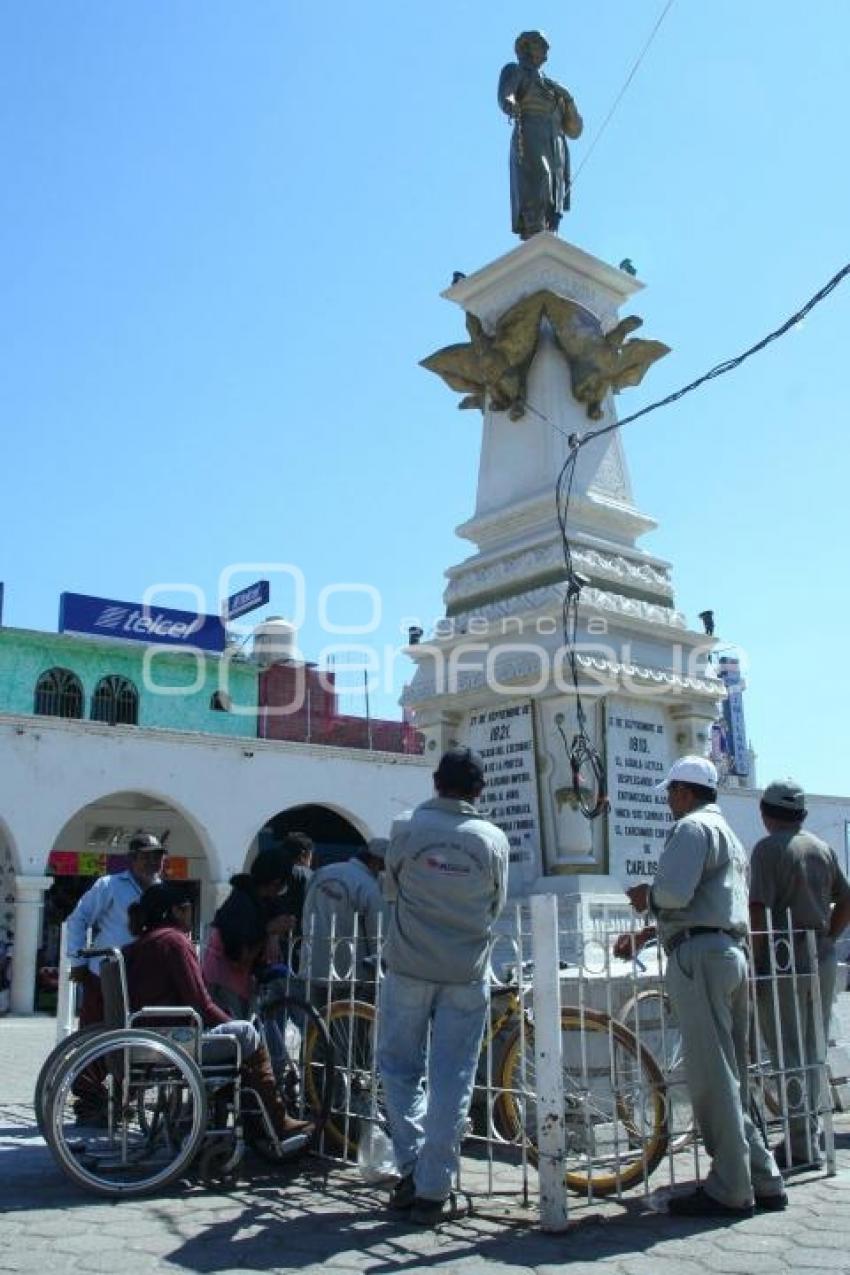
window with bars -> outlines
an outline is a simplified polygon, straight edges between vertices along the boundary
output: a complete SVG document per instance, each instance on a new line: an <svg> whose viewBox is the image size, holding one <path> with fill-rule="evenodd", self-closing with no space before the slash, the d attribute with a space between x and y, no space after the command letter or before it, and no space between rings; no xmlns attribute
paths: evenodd
<svg viewBox="0 0 850 1275"><path fill-rule="evenodd" d="M110 675L101 679L94 691L91 707L91 720L103 722L113 725L118 724L138 724L138 691L131 681L118 675Z"/></svg>
<svg viewBox="0 0 850 1275"><path fill-rule="evenodd" d="M83 690L79 678L71 671L64 668L56 667L43 672L39 677L36 685L34 697L34 713L65 718L80 719L83 715Z"/></svg>

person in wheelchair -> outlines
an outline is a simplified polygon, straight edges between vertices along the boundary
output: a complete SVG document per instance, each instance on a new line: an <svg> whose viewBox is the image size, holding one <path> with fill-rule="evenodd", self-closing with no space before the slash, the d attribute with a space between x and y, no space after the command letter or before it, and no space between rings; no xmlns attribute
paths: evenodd
<svg viewBox="0 0 850 1275"><path fill-rule="evenodd" d="M200 964L189 934L191 923L191 903L185 891L175 883L164 882L150 886L128 912L128 923L136 941L123 949L130 1009L134 1011L159 1006L188 1006L200 1014L205 1029L213 1034L237 1036L241 1047L243 1081L258 1094L266 1108L277 1137L281 1139L312 1132L311 1122L292 1118L287 1112L277 1087L267 1049L253 1023L231 1017L213 1001L203 981Z"/></svg>

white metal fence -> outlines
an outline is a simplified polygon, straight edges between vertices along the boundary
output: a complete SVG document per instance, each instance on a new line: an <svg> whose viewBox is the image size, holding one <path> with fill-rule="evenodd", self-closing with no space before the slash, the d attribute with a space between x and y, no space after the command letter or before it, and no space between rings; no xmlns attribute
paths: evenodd
<svg viewBox="0 0 850 1275"><path fill-rule="evenodd" d="M599 919L589 934L564 928L554 895L541 895L513 908L510 928L494 945L488 1016L461 1160L459 1189L474 1195L509 1196L528 1207L538 1203L542 1227L557 1231L566 1225L570 1202L665 1189L703 1177L708 1167L691 1111L681 1034L665 985L666 956L658 945L647 946L635 959L619 960L612 954L619 928ZM783 1170L804 1159L835 1172L834 1138L826 1072L827 1026L821 1005L832 1003L835 961L813 933L796 933L768 913L766 934L752 936L750 1062L746 1088L752 1117L770 1143L784 1142ZM336 935L308 935L287 952L296 992L306 996L326 1023L335 1051L336 1070L330 1115L319 1150L332 1159L357 1163L373 1182L390 1170L388 1131L375 1057L378 1021L381 1013L380 936ZM307 1043L292 1023L293 1047L305 1068ZM57 1026L60 1036L71 1022L68 1010ZM71 1003L60 984L60 1006ZM821 1126L824 1150L817 1145Z"/></svg>

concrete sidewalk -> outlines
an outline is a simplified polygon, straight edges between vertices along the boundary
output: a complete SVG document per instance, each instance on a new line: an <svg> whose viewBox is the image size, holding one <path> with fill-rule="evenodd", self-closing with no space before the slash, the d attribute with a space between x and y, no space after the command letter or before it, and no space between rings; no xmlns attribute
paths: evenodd
<svg viewBox="0 0 850 1275"><path fill-rule="evenodd" d="M727 1225L681 1220L653 1211L644 1195L604 1204L575 1201L567 1233L547 1236L538 1230L536 1209L523 1210L511 1197L473 1198L473 1215L429 1233L386 1214L383 1192L363 1185L355 1171L330 1168L313 1158L279 1173L256 1161L245 1161L237 1187L216 1192L184 1185L142 1202L102 1202L75 1189L60 1173L34 1127L31 1097L38 1066L53 1042L53 1020L1 1018L0 1037L0 1271L36 1271L52 1274L103 1272L125 1275L157 1270L221 1273L260 1270L343 1275L354 1271L463 1273L467 1275L571 1272L581 1275L593 1265L623 1275L690 1275L708 1271L746 1275L777 1275L808 1270L850 1275L850 1121L838 1123L839 1176L797 1175L789 1180L790 1208Z"/></svg>

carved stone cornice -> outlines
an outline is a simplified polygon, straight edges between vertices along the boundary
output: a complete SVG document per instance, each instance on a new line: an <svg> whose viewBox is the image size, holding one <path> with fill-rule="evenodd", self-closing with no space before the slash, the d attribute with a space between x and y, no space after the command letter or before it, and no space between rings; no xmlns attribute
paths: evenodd
<svg viewBox="0 0 850 1275"><path fill-rule="evenodd" d="M669 629L687 630L686 616L673 608L593 587L582 589L580 614L603 612ZM556 583L504 597L482 605L454 611L450 619L455 633L463 634L472 619L492 621L551 608L554 599L560 604L566 589Z"/></svg>
<svg viewBox="0 0 850 1275"><path fill-rule="evenodd" d="M450 570L444 601L452 613L465 601L471 608L476 597L485 598L495 592L520 585L524 579L535 580L565 566L561 542L551 542L507 554L495 560L461 565ZM632 593L642 593L672 600L673 591L668 572L644 562L639 562L619 554L606 554L594 549L584 549L573 546L572 555L575 568L595 581L603 581L626 588Z"/></svg>
<svg viewBox="0 0 850 1275"><path fill-rule="evenodd" d="M658 698L689 696L704 703L716 704L725 697L725 689L719 679L688 676L674 671L587 655L577 654L577 663L580 669L586 676L581 690L586 693L591 689L596 695L622 693ZM435 673L424 665L420 665L412 681L404 690L400 701L403 706L410 707L447 698L455 700L469 698L481 702L493 688L484 669L459 669L450 690L438 688ZM540 656L533 652L497 658L492 669L500 689L507 685L515 686L518 691L526 684L535 684L540 678L542 663ZM561 678L568 677L565 664L560 671Z"/></svg>
<svg viewBox="0 0 850 1275"><path fill-rule="evenodd" d="M548 290L558 295L565 296L585 306L599 321L605 332L617 322L617 304L604 289L576 271L542 260L527 270L521 281L512 280L492 295L487 302L476 306L475 311L486 325L492 329L503 311L534 292Z"/></svg>
<svg viewBox="0 0 850 1275"><path fill-rule="evenodd" d="M606 329L616 321L617 307L645 286L640 281L601 261L556 235L544 232L526 241L488 265L454 284L441 295L478 315L486 323L493 323L503 310L530 293L545 288L577 300L589 308Z"/></svg>

